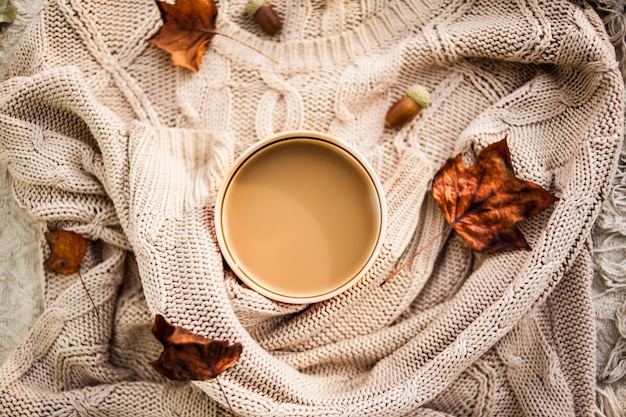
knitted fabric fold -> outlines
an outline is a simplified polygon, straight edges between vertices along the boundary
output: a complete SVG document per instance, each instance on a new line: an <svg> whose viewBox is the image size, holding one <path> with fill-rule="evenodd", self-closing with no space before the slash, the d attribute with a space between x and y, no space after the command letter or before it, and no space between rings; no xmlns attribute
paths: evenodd
<svg viewBox="0 0 626 417"><path fill-rule="evenodd" d="M81 276L99 310L95 312L77 274L64 277L47 271L43 277L45 308L29 337L0 369L0 409L3 415L228 415L227 400L241 416L512 416L527 415L592 416L595 396L595 331L591 297L593 270L590 234L613 175L623 133L623 85L612 48L593 9L564 1L327 2L286 0L274 5L285 24L277 37L266 36L247 19L244 0L219 2L217 29L277 59L278 64L234 41L216 35L197 73L171 66L169 56L146 42L162 25L156 4L146 0L128 0L124 5L76 0L49 0L17 47L7 78L0 86L0 157L12 177L14 195L35 219L53 228L73 230L89 240L89 250L81 265ZM217 190L238 154L271 133L304 128L330 133L362 151L384 183L390 221L381 253L363 279L344 293L324 302L302 306L274 302L246 287L224 265L215 236L213 213ZM560 198L552 208L520 225L532 249L482 256L471 252L446 224L428 189L434 172L448 158L461 151L468 160L486 146L507 136L516 175L547 188ZM159 356L160 345L149 332L156 313L199 335L243 343L241 358L216 381L171 382L158 375L148 364ZM415 83L429 88L433 104L400 130L384 127L385 110ZM421 249L412 264L382 286L386 278ZM42 260L50 251L41 241Z"/></svg>

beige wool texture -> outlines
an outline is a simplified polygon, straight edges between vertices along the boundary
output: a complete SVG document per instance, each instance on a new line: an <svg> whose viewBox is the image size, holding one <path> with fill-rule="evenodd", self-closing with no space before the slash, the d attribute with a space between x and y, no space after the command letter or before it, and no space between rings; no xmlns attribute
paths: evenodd
<svg viewBox="0 0 626 417"><path fill-rule="evenodd" d="M590 232L612 179L623 133L623 84L614 53L598 16L590 7L561 0L528 1L284 0L273 2L285 25L274 38L262 33L245 13L245 0L220 1L217 29L273 57L278 65L248 47L216 35L197 73L171 65L169 55L146 42L163 24L156 5L152 0L99 1L47 0L15 51L5 80L0 86L0 160L9 168L15 197L39 223L78 232L91 242L80 273L100 312L95 312L77 275L64 277L48 272L42 277L45 308L29 336L0 368L0 413L4 416L206 416L231 415L216 381L171 382L158 375L149 364L162 349L149 330L157 313L199 335L243 343L242 357L218 378L231 405L239 416L592 416L596 402L595 324L591 296L593 270ZM389 220L383 249L373 267L355 287L327 301L304 307L273 302L244 286L224 266L214 233L213 216L216 192L235 158L246 148L275 132L305 128L332 134L361 150L385 185ZM507 136L516 174L551 190L560 200L542 214L520 223L532 249L482 256L472 253L455 233L446 233L388 283L380 285L397 267L448 226L428 190L433 174L446 159L462 151L469 161L480 149ZM430 90L431 105L401 130L384 128L385 110L414 83ZM41 241L42 260L50 251Z"/></svg>

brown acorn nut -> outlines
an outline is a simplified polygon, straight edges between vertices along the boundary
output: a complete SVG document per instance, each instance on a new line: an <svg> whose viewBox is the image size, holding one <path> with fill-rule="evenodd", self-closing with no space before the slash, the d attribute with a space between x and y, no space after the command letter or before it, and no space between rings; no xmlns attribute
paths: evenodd
<svg viewBox="0 0 626 417"><path fill-rule="evenodd" d="M421 110L429 106L430 102L430 96L429 92L424 86L418 85L413 85L407 90L405 95L398 100L395 104L391 106L386 115L385 120L385 124L391 128L397 128L401 127L412 120Z"/></svg>
<svg viewBox="0 0 626 417"><path fill-rule="evenodd" d="M272 36L282 29L282 24L280 19L272 7L272 5L264 0L249 0L246 7L246 10L249 15L253 17L263 31Z"/></svg>

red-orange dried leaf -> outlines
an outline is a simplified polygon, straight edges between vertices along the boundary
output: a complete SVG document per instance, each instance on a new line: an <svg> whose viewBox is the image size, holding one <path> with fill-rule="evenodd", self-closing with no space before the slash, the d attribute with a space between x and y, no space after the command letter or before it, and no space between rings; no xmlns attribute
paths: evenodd
<svg viewBox="0 0 626 417"><path fill-rule="evenodd" d="M87 241L79 235L73 232L64 230L57 230L57 231L45 233L45 237L51 249L51 253L44 263L44 270L51 271L64 275L78 273L80 264L87 250Z"/></svg>
<svg viewBox="0 0 626 417"><path fill-rule="evenodd" d="M159 8L164 23L157 33L148 41L171 55L173 64L197 71L199 70L203 54L215 35L215 23L218 10L213 0L177 0L174 5L158 1L156 2Z"/></svg>
<svg viewBox="0 0 626 417"><path fill-rule="evenodd" d="M160 341L164 349L159 359L150 363L156 371L172 380L205 380L215 378L238 360L242 351L242 345L236 342L232 343L226 341L210 339L194 334L183 328L172 325L161 315L157 315L152 330L153 335Z"/></svg>
<svg viewBox="0 0 626 417"><path fill-rule="evenodd" d="M485 148L478 154L474 164L468 168L464 163L460 154L453 158L447 160L434 177L432 188L433 196L453 229L463 237L468 247L481 253L487 254L510 249L528 249L529 245L521 232L516 225L518 221L538 214L558 199L543 188L531 182L517 178L514 173L506 138Z"/></svg>

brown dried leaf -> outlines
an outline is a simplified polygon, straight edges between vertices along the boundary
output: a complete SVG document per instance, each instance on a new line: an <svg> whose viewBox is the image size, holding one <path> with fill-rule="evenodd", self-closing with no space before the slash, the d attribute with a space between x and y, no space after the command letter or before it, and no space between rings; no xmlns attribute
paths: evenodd
<svg viewBox="0 0 626 417"><path fill-rule="evenodd" d="M218 11L213 0L177 0L174 5L158 1L157 2L164 24L159 30L148 42L171 54L173 64L195 71L199 70L203 54L215 35L215 23Z"/></svg>
<svg viewBox="0 0 626 417"><path fill-rule="evenodd" d="M236 342L232 344L226 341L210 339L194 334L183 328L172 325L161 315L157 315L152 330L153 334L161 343L164 349L159 359L150 363L157 372L173 380L205 380L215 378L238 360L242 351L242 345Z"/></svg>
<svg viewBox="0 0 626 417"><path fill-rule="evenodd" d="M447 160L434 177L432 188L434 198L443 211L446 218L452 228L463 237L468 247L481 253L487 254L510 249L528 249L529 245L521 232L516 225L518 221L538 214L558 199L543 188L531 182L517 178L514 173L506 138L485 148L478 154L474 164L468 168L464 163L460 154L453 158Z"/></svg>
<svg viewBox="0 0 626 417"><path fill-rule="evenodd" d="M64 230L56 230L58 231L45 233L45 237L51 249L51 253L44 263L44 269L47 271L52 271L59 274L66 275L73 274L79 272L79 267L85 255L87 248L87 241L79 235L73 232Z"/></svg>

